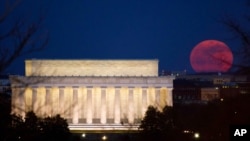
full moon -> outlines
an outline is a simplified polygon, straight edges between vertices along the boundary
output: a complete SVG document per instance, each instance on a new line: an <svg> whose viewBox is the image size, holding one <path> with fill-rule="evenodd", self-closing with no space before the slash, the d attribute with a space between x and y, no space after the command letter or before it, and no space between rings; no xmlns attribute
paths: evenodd
<svg viewBox="0 0 250 141"><path fill-rule="evenodd" d="M220 41L214 40L206 40L197 44L192 50L190 56L190 61L191 65L195 72L201 73L202 72L226 72L231 68L233 61L233 56L232 52L228 46L224 43Z"/></svg>

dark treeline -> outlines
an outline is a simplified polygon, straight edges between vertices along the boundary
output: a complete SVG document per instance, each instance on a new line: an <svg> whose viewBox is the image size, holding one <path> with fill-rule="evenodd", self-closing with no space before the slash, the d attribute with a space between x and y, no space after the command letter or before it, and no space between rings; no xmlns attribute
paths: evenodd
<svg viewBox="0 0 250 141"><path fill-rule="evenodd" d="M58 141L56 140L64 141L68 141L70 138L71 134L69 130L67 121L58 115L50 117L38 118L40 117L36 116L34 112L27 112L25 118L22 117L18 115L12 114L11 113L11 107L10 96L6 94L1 94L0 97L0 130L1 132L0 137L0 141L45 141L43 140L50 141Z"/></svg>
<svg viewBox="0 0 250 141"><path fill-rule="evenodd" d="M229 130L230 126L235 125L250 125L250 114L249 110L250 106L250 95L242 95L234 98L215 100L203 105L199 104L179 105L175 105L172 107L165 107L162 112L153 107L149 107L144 118L140 127L142 136L142 140L149 140L147 141L158 139L156 140L169 141L182 140L189 141L193 140L208 141L228 141L230 136L229 135ZM196 134L200 135L195 137L195 133Z"/></svg>

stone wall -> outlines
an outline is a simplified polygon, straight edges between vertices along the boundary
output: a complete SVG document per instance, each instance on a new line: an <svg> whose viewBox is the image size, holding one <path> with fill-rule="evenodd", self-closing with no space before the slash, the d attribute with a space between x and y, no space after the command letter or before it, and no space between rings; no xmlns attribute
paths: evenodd
<svg viewBox="0 0 250 141"><path fill-rule="evenodd" d="M158 60L26 60L25 63L25 72L26 76L158 76Z"/></svg>

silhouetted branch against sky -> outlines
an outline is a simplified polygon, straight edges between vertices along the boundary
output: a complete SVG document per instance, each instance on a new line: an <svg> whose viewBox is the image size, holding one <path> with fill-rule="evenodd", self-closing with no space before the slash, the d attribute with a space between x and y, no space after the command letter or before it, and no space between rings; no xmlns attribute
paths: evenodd
<svg viewBox="0 0 250 141"><path fill-rule="evenodd" d="M223 24L228 29L232 36L232 40L238 40L240 44L239 45L237 49L234 53L238 60L238 61L233 64L234 65L232 66L237 68L239 73L249 73L250 67L250 37L248 25L250 24L250 19L249 15L246 14L239 18L235 18L231 16L225 16L218 21ZM247 1L246 5L249 10L250 7L250 1L248 0Z"/></svg>
<svg viewBox="0 0 250 141"><path fill-rule="evenodd" d="M2 73L18 58L23 55L29 54L44 49L48 42L48 33L49 32L44 29L43 29L42 25L44 18L43 16L37 16L39 20L34 20L30 22L26 20L22 16L17 19L12 20L14 19L9 18L7 18L11 16L11 14L15 12L15 11L22 1L23 0L16 0L12 2L8 0L7 0L0 3L5 4L5 8L0 15L0 30L1 28L0 37L0 73Z"/></svg>
<svg viewBox="0 0 250 141"><path fill-rule="evenodd" d="M5 8L3 12L2 14L1 12L0 19L0 23L4 22L5 20L16 7L20 4L21 0L15 0L14 2L10 2L10 0L6 0L5 3L4 9Z"/></svg>

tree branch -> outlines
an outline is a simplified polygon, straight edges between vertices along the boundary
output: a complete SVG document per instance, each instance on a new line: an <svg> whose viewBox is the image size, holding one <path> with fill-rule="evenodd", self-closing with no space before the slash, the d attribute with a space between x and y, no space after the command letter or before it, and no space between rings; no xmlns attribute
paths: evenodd
<svg viewBox="0 0 250 141"><path fill-rule="evenodd" d="M48 42L48 32L46 31L44 32L42 28L43 19L44 19L41 15L38 20L38 21L30 23L26 23L20 20L19 20L15 23L13 25L10 29L10 30L0 36L0 73L3 73L5 69L11 65L16 59L23 55L29 54L44 49ZM7 18L14 9L18 6L21 1L22 0L15 0L12 4L7 0L6 1L6 6L4 11L2 15L0 13L0 26L5 24L2 23L8 23L9 25Z"/></svg>

